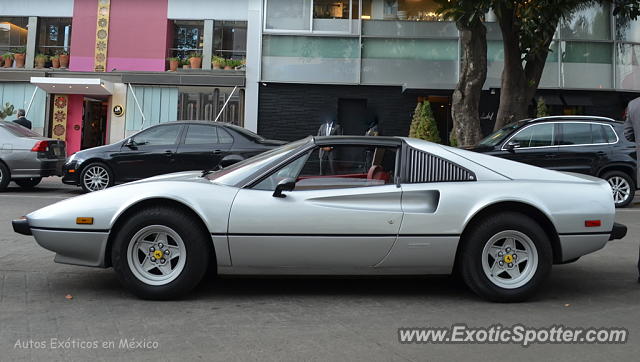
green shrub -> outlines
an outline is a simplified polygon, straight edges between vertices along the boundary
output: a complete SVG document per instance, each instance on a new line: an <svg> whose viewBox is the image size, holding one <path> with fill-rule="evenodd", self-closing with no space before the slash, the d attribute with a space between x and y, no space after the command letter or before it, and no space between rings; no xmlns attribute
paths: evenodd
<svg viewBox="0 0 640 362"><path fill-rule="evenodd" d="M410 127L409 137L420 139L440 144L441 140L437 127L430 105L429 101L425 101L417 104Z"/></svg>

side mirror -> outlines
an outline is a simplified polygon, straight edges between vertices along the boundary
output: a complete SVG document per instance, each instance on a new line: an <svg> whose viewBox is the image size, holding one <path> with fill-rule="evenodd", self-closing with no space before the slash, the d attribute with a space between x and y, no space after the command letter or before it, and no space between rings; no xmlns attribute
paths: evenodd
<svg viewBox="0 0 640 362"><path fill-rule="evenodd" d="M287 196L283 194L283 191L293 191L295 188L296 180L292 178L286 178L279 182L275 189L275 190L272 196L279 198L283 198Z"/></svg>
<svg viewBox="0 0 640 362"><path fill-rule="evenodd" d="M515 149L520 147L520 146L519 142L515 141L509 141L505 147L506 150L510 152L514 152Z"/></svg>
<svg viewBox="0 0 640 362"><path fill-rule="evenodd" d="M132 149L136 148L136 144L132 137L130 138L125 141L124 146L125 146Z"/></svg>

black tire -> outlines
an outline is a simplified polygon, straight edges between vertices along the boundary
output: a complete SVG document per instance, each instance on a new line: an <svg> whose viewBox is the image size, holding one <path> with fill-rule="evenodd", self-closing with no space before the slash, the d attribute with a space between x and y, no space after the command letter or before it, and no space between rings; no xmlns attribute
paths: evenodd
<svg viewBox="0 0 640 362"><path fill-rule="evenodd" d="M92 192L101 190L110 187L114 185L114 178L113 173L109 167L105 164L101 162L95 162L83 167L79 181L80 185L85 192ZM93 172L97 170L103 170L105 175L108 179L105 186L101 188L92 187L92 185L85 182L85 177L88 172Z"/></svg>
<svg viewBox="0 0 640 362"><path fill-rule="evenodd" d="M179 298L184 296L195 288L200 282L208 269L208 265L212 262L211 253L212 242L207 232L198 221L187 215L180 209L161 206L155 206L143 210L129 217L119 230L114 230L115 234L111 255L112 264L120 281L127 289L140 298L155 300L166 300ZM153 285L146 283L135 275L129 262L128 255L129 244L134 242L133 238L140 230L152 225L158 225L170 228L177 233L184 243L186 250L186 257L184 267L176 278L163 285Z"/></svg>
<svg viewBox="0 0 640 362"><path fill-rule="evenodd" d="M633 201L635 193L635 185L631 177L627 173L620 171L610 171L603 174L601 178L605 179L614 189L614 184L617 184L620 179L624 180L629 188L629 193L625 199L620 202L616 202L615 198L615 194L616 190L613 190L614 194L614 202L616 208L623 208L629 205Z"/></svg>
<svg viewBox="0 0 640 362"><path fill-rule="evenodd" d="M32 178L25 178L12 180L23 189L31 189L38 185L41 181L43 177L36 177Z"/></svg>
<svg viewBox="0 0 640 362"><path fill-rule="evenodd" d="M546 234L537 222L522 214L514 212L504 212L489 216L475 224L469 232L465 232L458 267L467 286L478 295L491 301L500 302L518 302L523 301L533 296L550 273L553 261L551 244ZM525 284L516 288L506 288L498 285L489 279L483 268L483 251L486 245L497 233L515 231L526 235L533 243L537 252L537 267L535 271Z"/></svg>
<svg viewBox="0 0 640 362"><path fill-rule="evenodd" d="M0 192L5 191L8 185L11 180L11 177L10 172L7 166L1 161L0 162Z"/></svg>

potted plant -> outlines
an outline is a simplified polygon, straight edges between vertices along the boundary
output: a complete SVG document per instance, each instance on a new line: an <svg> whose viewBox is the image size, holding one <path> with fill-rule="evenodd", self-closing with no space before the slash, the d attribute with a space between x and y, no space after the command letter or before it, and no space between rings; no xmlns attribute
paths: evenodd
<svg viewBox="0 0 640 362"><path fill-rule="evenodd" d="M231 70L233 69L233 65L235 61L231 59L226 59L224 62L224 70Z"/></svg>
<svg viewBox="0 0 640 362"><path fill-rule="evenodd" d="M213 56L212 59L212 68L215 69L221 69L223 68L225 63L225 59L223 57L217 56Z"/></svg>
<svg viewBox="0 0 640 362"><path fill-rule="evenodd" d="M16 68L24 68L25 64L25 58L26 48L22 47L15 50L14 49L14 54L15 64Z"/></svg>
<svg viewBox="0 0 640 362"><path fill-rule="evenodd" d="M180 63L180 59L177 57L170 57L166 59L169 61L169 71L176 71Z"/></svg>
<svg viewBox="0 0 640 362"><path fill-rule="evenodd" d="M50 58L52 65L53 68L56 69L60 68L60 64L59 55L56 54L56 55L51 56Z"/></svg>
<svg viewBox="0 0 640 362"><path fill-rule="evenodd" d="M12 66L13 62L14 54L10 52L7 52L2 55L3 62L4 60L3 67L5 68L9 68Z"/></svg>
<svg viewBox="0 0 640 362"><path fill-rule="evenodd" d="M40 53L35 56L35 68L41 69L45 67L45 64L48 59L48 56L44 54Z"/></svg>
<svg viewBox="0 0 640 362"><path fill-rule="evenodd" d="M60 67L63 68L68 68L69 64L69 54L67 51L63 51L59 53Z"/></svg>
<svg viewBox="0 0 640 362"><path fill-rule="evenodd" d="M202 60L202 56L198 53L192 53L189 57L190 68L193 69L199 69L201 68Z"/></svg>
<svg viewBox="0 0 640 362"><path fill-rule="evenodd" d="M181 62L182 64L182 69L190 69L190 61L189 59L185 59Z"/></svg>

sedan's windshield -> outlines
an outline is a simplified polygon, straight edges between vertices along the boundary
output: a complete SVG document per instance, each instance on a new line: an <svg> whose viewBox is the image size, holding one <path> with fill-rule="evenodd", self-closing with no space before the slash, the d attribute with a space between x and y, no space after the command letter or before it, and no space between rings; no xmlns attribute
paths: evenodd
<svg viewBox="0 0 640 362"><path fill-rule="evenodd" d="M479 142L479 145L486 146L490 146L492 147L497 145L501 142L516 129L520 127L524 121L518 121L508 124L504 127L492 133Z"/></svg>
<svg viewBox="0 0 640 362"><path fill-rule="evenodd" d="M257 171L271 166L276 164L285 158L293 154L303 145L309 143L309 138L299 140L260 154L229 166L223 169L206 175L206 178L220 184L230 186L234 186Z"/></svg>

